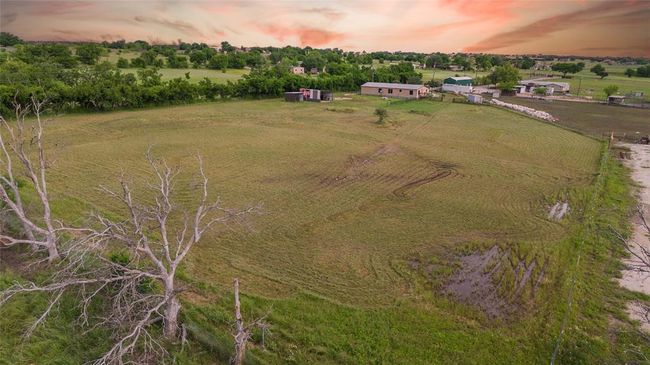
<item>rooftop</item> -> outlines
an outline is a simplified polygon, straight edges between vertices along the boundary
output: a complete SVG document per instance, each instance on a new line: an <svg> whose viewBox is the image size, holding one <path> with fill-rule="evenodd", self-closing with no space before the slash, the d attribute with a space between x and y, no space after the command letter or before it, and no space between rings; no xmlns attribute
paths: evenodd
<svg viewBox="0 0 650 365"><path fill-rule="evenodd" d="M522 80L518 83L521 84L526 84L545 85L560 85L565 87L569 87L569 83L565 82L549 81L529 80Z"/></svg>
<svg viewBox="0 0 650 365"><path fill-rule="evenodd" d="M416 90L421 88L425 86L424 85L418 84L409 84L391 83L371 82L367 82L360 86L365 87L369 87L388 88L392 88L412 90Z"/></svg>
<svg viewBox="0 0 650 365"><path fill-rule="evenodd" d="M472 80L472 78L471 77L463 76L461 77L449 77L449 78L457 81L466 80Z"/></svg>

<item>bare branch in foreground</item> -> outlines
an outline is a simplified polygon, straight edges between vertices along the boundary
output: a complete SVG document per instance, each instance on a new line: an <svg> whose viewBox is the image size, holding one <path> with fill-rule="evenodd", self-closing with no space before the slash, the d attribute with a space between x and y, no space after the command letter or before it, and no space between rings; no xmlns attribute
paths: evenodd
<svg viewBox="0 0 650 365"><path fill-rule="evenodd" d="M165 341L175 342L179 334L180 290L176 281L177 270L188 254L208 230L218 225L243 222L249 215L260 211L259 205L237 210L224 208L218 199L211 201L208 194L208 179L204 170L202 157L198 155L199 173L201 184L195 208L187 212L173 201L174 180L178 173L163 160L156 160L147 152L147 159L153 172L154 181L148 185L154 199L139 199L125 178L120 180L120 190L100 187L108 196L121 202L127 217L123 220L113 220L97 213L93 216L96 222L95 228L82 228L83 236L70 242L61 253L61 258L55 265L52 276L41 285L33 283L17 283L0 293L0 306L17 294L45 293L51 296L50 304L25 335L30 335L51 313L65 292L77 293L80 312L78 321L81 326L99 326L112 328L114 332L114 345L100 358L93 362L94 365L154 362L167 354L162 342L150 331L155 323L162 323ZM100 315L91 312L93 302L102 303L103 308Z"/></svg>
<svg viewBox="0 0 650 365"><path fill-rule="evenodd" d="M32 97L29 105L23 106L14 100L15 116L15 121L8 121L4 116L0 116L0 174L0 201L5 209L11 213L19 221L24 237L17 237L4 233L0 234L0 247L24 244L30 245L35 251L42 250L47 251L48 261L53 262L60 258L60 247L61 234L66 230L63 226L57 229L51 211L46 172L48 168L44 140L44 122L41 118L45 103ZM38 199L38 209L40 213L37 217L26 210L21 194L21 188L23 184L21 177L26 178ZM35 116L33 123L25 121L31 115Z"/></svg>

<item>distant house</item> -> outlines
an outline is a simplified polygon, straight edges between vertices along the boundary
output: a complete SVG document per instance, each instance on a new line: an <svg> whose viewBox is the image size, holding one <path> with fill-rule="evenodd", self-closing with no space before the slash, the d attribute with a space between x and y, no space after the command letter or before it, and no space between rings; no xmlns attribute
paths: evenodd
<svg viewBox="0 0 650 365"><path fill-rule="evenodd" d="M556 92L561 93L568 93L570 90L570 84L565 82L548 81L530 80L521 80L519 83L520 86L525 86L525 92L534 92L535 88L543 87L548 89L551 88Z"/></svg>
<svg viewBox="0 0 650 365"><path fill-rule="evenodd" d="M366 95L372 95L390 97L413 99L417 99L429 95L429 88L423 85L413 84L386 83L374 82L365 82L361 87L361 94Z"/></svg>
<svg viewBox="0 0 650 365"><path fill-rule="evenodd" d="M310 74L314 75L318 75L319 73L319 72L318 68L314 67L315 68L311 68L310 73Z"/></svg>
<svg viewBox="0 0 650 365"><path fill-rule="evenodd" d="M304 67L300 66L294 66L290 68L290 72L294 74L304 74L305 72L305 71Z"/></svg>
<svg viewBox="0 0 650 365"><path fill-rule="evenodd" d="M472 84L472 80L474 80L470 77L462 76L464 77L449 77L443 80L443 84L461 85L466 86L471 86Z"/></svg>
<svg viewBox="0 0 650 365"><path fill-rule="evenodd" d="M463 70L463 67L460 65L450 64L448 67L449 70L454 71L459 71Z"/></svg>

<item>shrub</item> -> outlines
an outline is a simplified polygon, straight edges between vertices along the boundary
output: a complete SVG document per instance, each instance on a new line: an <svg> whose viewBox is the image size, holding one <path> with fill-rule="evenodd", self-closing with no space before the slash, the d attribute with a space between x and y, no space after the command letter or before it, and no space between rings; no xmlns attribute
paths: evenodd
<svg viewBox="0 0 650 365"><path fill-rule="evenodd" d="M384 108L376 108L374 113L378 118L379 119L375 122L378 124L384 124L386 117L387 119L388 114L387 110Z"/></svg>

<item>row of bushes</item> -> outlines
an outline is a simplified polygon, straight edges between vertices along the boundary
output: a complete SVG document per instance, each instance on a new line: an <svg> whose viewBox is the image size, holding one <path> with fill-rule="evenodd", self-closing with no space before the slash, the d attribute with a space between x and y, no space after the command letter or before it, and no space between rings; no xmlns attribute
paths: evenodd
<svg viewBox="0 0 650 365"><path fill-rule="evenodd" d="M190 82L189 76L163 81L162 76L156 68L146 68L138 71L136 75L119 70L109 63L103 63L92 67L68 69L56 64L28 64L16 59L7 59L0 63L0 114L10 115L15 99L19 102L26 102L31 95L48 99L50 107L57 111L87 110L99 111L160 105L188 103L235 97L269 97L280 96L286 91L294 91L302 87L345 91L358 90L360 85L371 79L384 82L421 82L421 75L415 72L411 64L395 65L377 70L364 67L353 66L338 74L325 74L315 77L291 74L283 67L270 67L255 69L238 81L220 84L206 78L197 83Z"/></svg>

